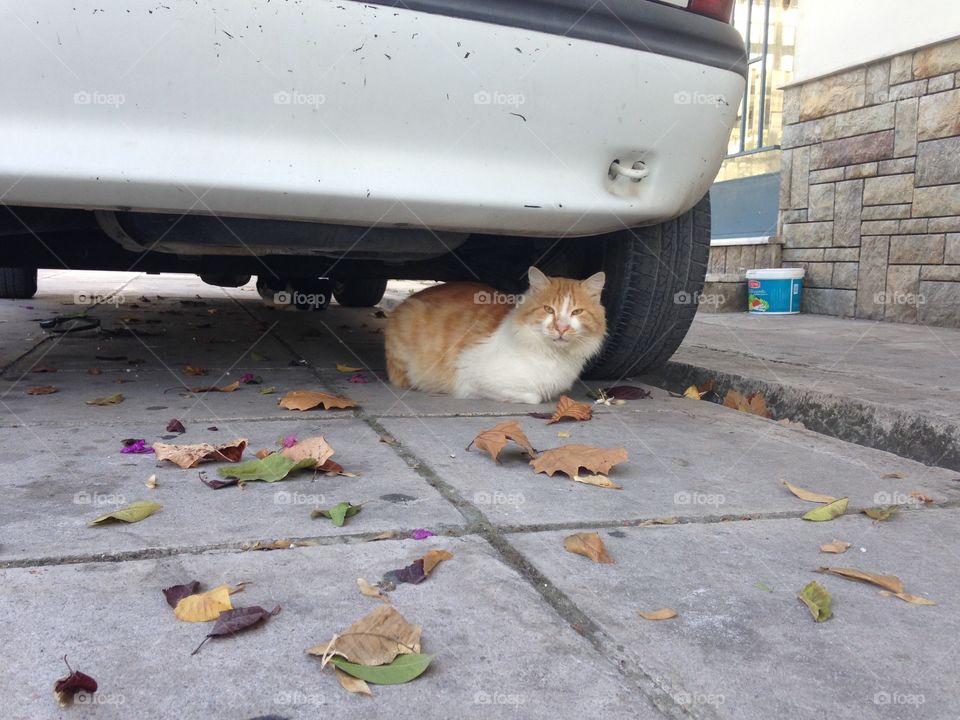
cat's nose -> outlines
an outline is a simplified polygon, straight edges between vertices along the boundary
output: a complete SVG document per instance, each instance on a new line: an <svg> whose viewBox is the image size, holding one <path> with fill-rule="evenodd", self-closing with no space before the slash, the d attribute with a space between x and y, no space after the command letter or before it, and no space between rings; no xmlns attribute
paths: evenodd
<svg viewBox="0 0 960 720"><path fill-rule="evenodd" d="M558 323L556 325L556 329L560 337L562 338L566 332L570 329L570 325L562 325Z"/></svg>

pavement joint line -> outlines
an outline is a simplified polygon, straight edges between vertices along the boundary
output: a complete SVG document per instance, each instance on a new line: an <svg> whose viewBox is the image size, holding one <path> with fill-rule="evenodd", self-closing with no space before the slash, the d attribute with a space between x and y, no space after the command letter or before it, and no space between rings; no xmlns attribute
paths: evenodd
<svg viewBox="0 0 960 720"><path fill-rule="evenodd" d="M600 625L579 608L569 597L558 588L500 533L484 514L415 454L398 443L388 442L388 446L413 470L459 512L470 526L476 527L478 533L499 555L501 562L522 577L558 616L591 644L600 656L613 664L621 675L631 682L666 718L700 718L707 720L717 716L712 710L703 708L695 714L674 699L678 690L669 687L646 669L640 657L636 657L601 630ZM353 415L364 422L381 438L392 436L377 419L358 406ZM274 331L270 331L274 339L296 356L302 357L289 342ZM317 369L308 365L319 385L329 391L333 389Z"/></svg>

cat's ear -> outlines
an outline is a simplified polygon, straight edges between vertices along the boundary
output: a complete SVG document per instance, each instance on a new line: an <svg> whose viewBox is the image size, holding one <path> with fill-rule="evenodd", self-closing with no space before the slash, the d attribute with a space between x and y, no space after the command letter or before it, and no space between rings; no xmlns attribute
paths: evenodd
<svg viewBox="0 0 960 720"><path fill-rule="evenodd" d="M531 265L528 270L528 276L530 289L533 291L541 291L546 289L549 285L549 279L542 271Z"/></svg>
<svg viewBox="0 0 960 720"><path fill-rule="evenodd" d="M599 297L603 289L605 281L605 272L597 272L581 282L581 284L589 294L594 296Z"/></svg>

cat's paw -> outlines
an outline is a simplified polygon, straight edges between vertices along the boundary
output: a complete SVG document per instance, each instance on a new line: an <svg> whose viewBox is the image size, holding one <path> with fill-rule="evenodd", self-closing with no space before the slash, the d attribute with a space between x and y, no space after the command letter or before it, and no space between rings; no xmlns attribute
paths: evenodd
<svg viewBox="0 0 960 720"><path fill-rule="evenodd" d="M510 393L505 395L504 399L508 402L528 404L540 404L542 400L539 394L531 392L520 392L516 393Z"/></svg>

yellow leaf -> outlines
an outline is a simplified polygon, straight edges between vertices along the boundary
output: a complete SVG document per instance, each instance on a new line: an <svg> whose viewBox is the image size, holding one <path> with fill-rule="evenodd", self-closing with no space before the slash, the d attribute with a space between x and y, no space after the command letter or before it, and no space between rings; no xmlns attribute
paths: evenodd
<svg viewBox="0 0 960 720"><path fill-rule="evenodd" d="M833 497L817 493L794 485L786 481L781 481L786 488L797 497L810 502L821 503L832 503L837 499Z"/></svg>
<svg viewBox="0 0 960 720"><path fill-rule="evenodd" d="M831 618L833 615L831 608L831 597L829 592L825 588L815 581L811 581L808 585L803 588L797 596L807 607L816 622L823 622Z"/></svg>
<svg viewBox="0 0 960 720"><path fill-rule="evenodd" d="M230 587L224 584L207 591L182 598L174 609L174 614L178 619L188 622L205 622L216 620L222 612L233 609L230 598Z"/></svg>
<svg viewBox="0 0 960 720"><path fill-rule="evenodd" d="M673 618L677 616L677 611L671 608L664 608L659 610L647 612L643 611L638 611L638 614L645 619L653 621L664 620Z"/></svg>
<svg viewBox="0 0 960 720"><path fill-rule="evenodd" d="M373 597L384 601L385 602L389 602L389 598L382 594L379 589L370 585L363 577L357 577L357 584L362 594L369 597Z"/></svg>
<svg viewBox="0 0 960 720"><path fill-rule="evenodd" d="M603 542L598 533L579 533L569 536L564 539L564 548L569 552L582 555L598 563L609 564L615 562L609 554Z"/></svg>
<svg viewBox="0 0 960 720"><path fill-rule="evenodd" d="M566 439L571 437L570 433L566 431L560 431L557 433L557 437Z"/></svg>
<svg viewBox="0 0 960 720"><path fill-rule="evenodd" d="M840 516L846 511L849 499L845 497L825 505L813 509L801 516L803 520L816 521L828 521Z"/></svg>
<svg viewBox="0 0 960 720"><path fill-rule="evenodd" d="M340 372L347 373L351 373L358 372L364 369L360 367L355 367L340 363L336 363L336 369Z"/></svg>
<svg viewBox="0 0 960 720"><path fill-rule="evenodd" d="M872 519L879 521L888 521L898 510L900 506L894 505L863 509L862 512Z"/></svg>
<svg viewBox="0 0 960 720"><path fill-rule="evenodd" d="M832 542L824 544L820 546L820 551L824 553L841 554L847 551L851 547L851 543L841 540L834 539Z"/></svg>
<svg viewBox="0 0 960 720"><path fill-rule="evenodd" d="M701 393L698 389L696 385L691 385L684 391L683 396L690 399L699 400L701 399Z"/></svg>
<svg viewBox="0 0 960 720"><path fill-rule="evenodd" d="M363 680L352 676L335 667L335 675L341 686L345 689L353 693L362 694L372 696L372 692L367 683Z"/></svg>

